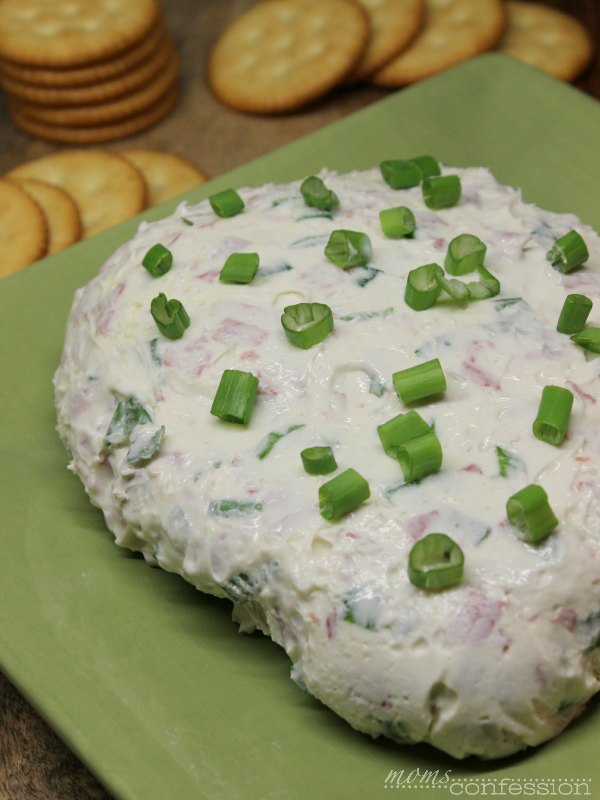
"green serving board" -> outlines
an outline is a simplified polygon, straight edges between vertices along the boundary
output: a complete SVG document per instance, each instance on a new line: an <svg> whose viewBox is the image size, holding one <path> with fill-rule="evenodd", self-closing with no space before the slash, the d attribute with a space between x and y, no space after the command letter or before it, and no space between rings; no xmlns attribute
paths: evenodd
<svg viewBox="0 0 600 800"><path fill-rule="evenodd" d="M489 796L496 785L496 796L531 796L535 782L546 781L555 794L600 797L600 762L596 755L600 732L600 710L593 707L561 737L541 748L502 763L456 762L426 746L405 747L361 735L301 691L289 680L289 663L285 653L263 636L241 637L230 619L230 604L201 595L177 577L152 568L115 546L99 512L91 507L78 480L66 471L67 458L54 431L52 376L59 360L65 324L75 289L92 278L105 258L136 230L138 218L0 282L0 509L0 666L117 798L124 800L298 800L328 798L353 800L395 796L441 799L454 796ZM187 196L194 202L221 188L300 178L325 166L343 171L377 165L381 159L432 153L448 165L488 165L500 181L522 187L525 199L557 211L573 211L600 230L600 158L600 107L596 101L524 65L497 54L477 59L397 94L196 189ZM143 215L151 220L172 211L174 201Z"/></svg>

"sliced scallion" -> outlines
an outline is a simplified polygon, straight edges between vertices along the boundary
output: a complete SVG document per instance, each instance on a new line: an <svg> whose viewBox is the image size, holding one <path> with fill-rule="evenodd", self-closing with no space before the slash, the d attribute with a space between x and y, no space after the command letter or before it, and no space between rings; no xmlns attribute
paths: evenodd
<svg viewBox="0 0 600 800"><path fill-rule="evenodd" d="M171 268L173 261L173 257L171 251L167 249L164 245L157 243L150 248L146 253L142 261L143 267L154 277L160 277L167 273Z"/></svg>
<svg viewBox="0 0 600 800"><path fill-rule="evenodd" d="M436 280L441 290L445 291L452 299L459 301L465 300L470 298L470 294L468 286L457 278L446 278L446 277L441 269L436 274Z"/></svg>
<svg viewBox="0 0 600 800"><path fill-rule="evenodd" d="M109 449L130 443L131 435L135 427L139 425L144 425L152 422L151 416L145 408L134 397L130 397L119 401L114 412L104 438L104 443Z"/></svg>
<svg viewBox="0 0 600 800"><path fill-rule="evenodd" d="M387 238L401 238L412 237L416 228L416 223L414 213L408 208L404 206L400 206L382 210L379 214L380 224L382 231Z"/></svg>
<svg viewBox="0 0 600 800"><path fill-rule="evenodd" d="M411 270L408 274L404 298L406 303L414 310L419 311L427 309L433 306L436 302L439 296L441 289L438 281L438 277L443 275L443 269L438 265L433 263L423 265Z"/></svg>
<svg viewBox="0 0 600 800"><path fill-rule="evenodd" d="M583 330L593 305L592 300L584 295L578 294L569 294L564 301L557 324L557 331L566 334L572 334L577 333Z"/></svg>
<svg viewBox="0 0 600 800"><path fill-rule="evenodd" d="M267 434L260 443L257 450L257 456L260 460L264 460L270 453L278 442L283 438L289 434L304 427L303 423L290 425L286 430L281 432L273 431Z"/></svg>
<svg viewBox="0 0 600 800"><path fill-rule="evenodd" d="M208 198L210 204L214 211L219 217L224 218L232 217L242 212L245 206L244 201L234 189L229 188L212 195Z"/></svg>
<svg viewBox="0 0 600 800"><path fill-rule="evenodd" d="M427 207L432 210L437 210L453 206L457 204L461 195L461 183L460 178L456 175L441 175L425 178L422 183L422 193L424 202Z"/></svg>
<svg viewBox="0 0 600 800"><path fill-rule="evenodd" d="M378 434L385 452L390 457L398 460L399 456L399 447L407 441L431 433L431 429L420 415L415 411L411 411L406 413L400 414L377 427Z"/></svg>
<svg viewBox="0 0 600 800"><path fill-rule="evenodd" d="M555 241L553 246L546 254L546 258L555 268L564 273L568 273L585 263L589 257L589 252L585 242L580 234L576 230L572 230L567 233Z"/></svg>
<svg viewBox="0 0 600 800"><path fill-rule="evenodd" d="M259 257L258 253L252 252L245 253L238 252L230 254L226 260L219 277L220 281L226 283L249 284L254 278L259 266Z"/></svg>
<svg viewBox="0 0 600 800"><path fill-rule="evenodd" d="M495 296L500 292L501 286L497 278L488 271L482 264L476 267L479 278L479 282L468 282L467 285L470 299L475 300L486 299Z"/></svg>
<svg viewBox="0 0 600 800"><path fill-rule="evenodd" d="M335 192L327 188L323 180L316 176L309 176L301 183L300 190L306 206L313 207L326 211L330 211L338 207L339 200Z"/></svg>
<svg viewBox="0 0 600 800"><path fill-rule="evenodd" d="M560 445L566 435L573 403L573 394L570 390L558 386L548 385L543 388L537 416L533 423L533 433L537 439L556 446Z"/></svg>
<svg viewBox="0 0 600 800"><path fill-rule="evenodd" d="M596 353L600 353L600 327L590 327L582 329L583 330L570 336L571 340L583 348Z"/></svg>
<svg viewBox="0 0 600 800"><path fill-rule="evenodd" d="M523 541L530 543L537 543L546 538L559 523L550 506L546 492L542 487L536 484L530 484L511 496L507 501L506 510L509 521L518 530Z"/></svg>
<svg viewBox="0 0 600 800"><path fill-rule="evenodd" d="M442 465L443 455L440 443L436 435L430 430L429 432L403 442L398 448L398 458L406 483L413 483L439 471Z"/></svg>
<svg viewBox="0 0 600 800"><path fill-rule="evenodd" d="M147 462L157 453L161 446L165 433L165 426L163 425L149 436L141 436L137 438L135 442L131 444L126 457L127 464L140 465Z"/></svg>
<svg viewBox="0 0 600 800"><path fill-rule="evenodd" d="M190 324L190 319L184 307L180 301L176 299L167 300L165 293L161 293L151 301L151 314L160 332L166 337L173 340L181 338Z"/></svg>
<svg viewBox="0 0 600 800"><path fill-rule="evenodd" d="M209 413L225 421L244 425L248 423L254 408L258 387L258 379L251 373L238 370L224 370Z"/></svg>
<svg viewBox="0 0 600 800"><path fill-rule="evenodd" d="M322 475L332 473L337 467L337 463L331 446L314 446L302 450L300 454L305 471L312 475Z"/></svg>
<svg viewBox="0 0 600 800"><path fill-rule="evenodd" d="M337 266L346 269L354 267L365 266L369 263L372 253L372 245L368 235L361 232L342 229L332 231L324 251L326 257Z"/></svg>
<svg viewBox="0 0 600 800"><path fill-rule="evenodd" d="M487 248L484 242L473 234L465 233L453 238L449 244L444 264L446 270L449 274L456 275L462 275L472 271L483 264Z"/></svg>
<svg viewBox="0 0 600 800"><path fill-rule="evenodd" d="M436 396L444 392L446 388L446 380L439 359L435 358L431 360L396 372L392 374L392 380L399 398L406 404Z"/></svg>
<svg viewBox="0 0 600 800"><path fill-rule="evenodd" d="M328 305L320 303L300 303L283 308L284 312L281 318L281 323L288 341L293 345L302 349L308 349L324 340L333 329L333 317L331 309Z"/></svg>
<svg viewBox="0 0 600 800"><path fill-rule="evenodd" d="M370 490L368 482L356 470L349 468L319 487L319 505L321 515L328 521L336 520L354 510L370 497Z"/></svg>
<svg viewBox="0 0 600 800"><path fill-rule="evenodd" d="M411 583L420 588L431 590L439 590L458 584L463 577L464 565L464 555L460 546L444 533L430 533L417 541L410 550L408 561L408 575Z"/></svg>
<svg viewBox="0 0 600 800"><path fill-rule="evenodd" d="M429 155L421 155L423 156L413 157L410 161L417 166L421 174L421 178L424 178L441 175L441 171L439 163L435 158Z"/></svg>
<svg viewBox="0 0 600 800"><path fill-rule="evenodd" d="M394 190L411 188L418 185L421 181L423 176L420 168L414 161L408 160L385 160L380 163L380 167L381 173L385 181Z"/></svg>

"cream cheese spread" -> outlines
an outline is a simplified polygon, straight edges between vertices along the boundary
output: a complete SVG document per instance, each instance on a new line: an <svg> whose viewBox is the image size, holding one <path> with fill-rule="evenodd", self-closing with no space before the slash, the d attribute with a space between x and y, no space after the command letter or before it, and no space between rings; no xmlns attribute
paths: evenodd
<svg viewBox="0 0 600 800"><path fill-rule="evenodd" d="M118 545L141 552L148 562L177 573L202 591L232 600L242 632L258 628L287 650L296 682L361 731L405 743L426 741L458 758L504 756L559 734L600 687L600 404L598 360L555 329L565 295L576 292L600 300L600 238L573 216L548 212L523 202L518 191L499 185L485 168L444 169L462 180L462 197L456 206L435 212L424 206L420 188L396 191L385 185L379 170L322 176L341 202L330 214L305 206L297 183L239 189L246 209L234 218L218 218L208 202L180 206L171 217L141 225L136 235L111 256L95 279L77 292L55 381L59 431L92 503L101 508ZM376 427L405 410L390 380L393 373L431 358L439 358L448 382L444 396L416 407L437 434L444 452L440 472L406 486L399 463L384 453ZM462 305L444 299L421 313L408 308L403 298L408 271L423 264L443 261L450 239L467 231L487 243L486 266L502 284L498 296ZM308 475L299 456L304 447L331 445L340 471L352 467L369 481L371 496L356 511L329 523L319 514L318 487L331 477ZM447 533L465 552L464 576L460 584L436 593L415 587L406 574L412 544L431 531ZM560 526L538 546L524 543L506 520L506 499L531 482L543 486ZM248 426L226 423L209 413L224 369L249 371L259 379L256 407ZM288 343L280 321L283 307L303 301L325 303L333 310L334 330L324 341L305 351ZM558 448L534 438L532 430L542 388L550 383L571 389L575 398L567 438ZM362 230L372 241L369 265L343 270L324 258L324 248L333 229ZM544 257L556 238L574 228L583 235L591 254L586 266L567 275L556 271ZM150 314L151 300L160 292L183 303L191 321L181 340L165 339ZM134 428L127 446L108 446L105 438L118 403L133 397L150 418ZM413 238L389 239L381 232L378 211L403 204L414 211L417 227ZM258 252L261 265L248 285L223 284L218 274L232 252ZM140 262L156 242L173 252L173 266L166 275L154 279ZM164 435L154 456L144 459L150 442L159 440Z"/></svg>

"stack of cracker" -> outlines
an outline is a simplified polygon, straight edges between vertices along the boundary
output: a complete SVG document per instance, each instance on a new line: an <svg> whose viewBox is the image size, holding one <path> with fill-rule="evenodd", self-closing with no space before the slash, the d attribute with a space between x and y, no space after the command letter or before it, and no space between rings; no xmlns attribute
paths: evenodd
<svg viewBox="0 0 600 800"><path fill-rule="evenodd" d="M206 174L194 164L175 154L138 148L116 153L101 149L67 149L22 164L0 179L0 242L4 255L0 265L0 278L10 275L42 257L59 252L82 238L87 238L140 212L191 189L207 180Z"/></svg>
<svg viewBox="0 0 600 800"><path fill-rule="evenodd" d="M334 87L360 81L391 89L409 85L480 54L496 49L526 61L564 80L574 80L589 64L593 55L593 46L587 31L572 17L536 3L500 0L261 0L237 17L219 36L210 53L208 77L212 90L224 103L244 111L273 114L293 111L321 97Z"/></svg>
<svg viewBox="0 0 600 800"><path fill-rule="evenodd" d="M111 0L72 0L61 2L54 0L1 0L0 5L0 81L8 96L9 112L15 124L35 136L62 143L100 143L135 134L153 125L169 112L177 100L179 63L167 31L157 0L128 0L122 3Z"/></svg>

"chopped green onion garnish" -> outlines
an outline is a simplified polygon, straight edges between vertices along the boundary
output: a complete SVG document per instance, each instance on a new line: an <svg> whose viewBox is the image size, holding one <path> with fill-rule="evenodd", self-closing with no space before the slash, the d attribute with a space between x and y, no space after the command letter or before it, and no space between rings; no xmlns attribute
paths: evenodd
<svg viewBox="0 0 600 800"><path fill-rule="evenodd" d="M335 209L339 204L339 200L335 192L327 188L322 179L316 176L310 176L303 181L300 187L300 191L307 206L316 208L327 211Z"/></svg>
<svg viewBox="0 0 600 800"><path fill-rule="evenodd" d="M443 269L438 265L433 263L420 266L412 270L408 274L404 298L406 303L414 310L419 311L427 309L433 306L436 302L439 296L441 289L438 281L438 277L443 275Z"/></svg>
<svg viewBox="0 0 600 800"><path fill-rule="evenodd" d="M431 429L419 414L415 411L411 411L406 413L398 415L377 428L378 434L385 452L390 457L398 460L399 456L399 448L407 441L431 433Z"/></svg>
<svg viewBox="0 0 600 800"><path fill-rule="evenodd" d="M258 387L258 380L253 374L238 370L224 370L214 398L210 413L226 421L245 425L249 422L255 403Z"/></svg>
<svg viewBox="0 0 600 800"><path fill-rule="evenodd" d="M414 214L410 209L404 206L400 206L382 210L379 214L381 228L384 235L390 238L395 238L412 237L416 228L416 223Z"/></svg>
<svg viewBox="0 0 600 800"><path fill-rule="evenodd" d="M304 427L303 423L290 425L285 431L280 432L274 431L267 434L258 446L257 456L260 460L264 460L270 453L276 444L283 438L289 434Z"/></svg>
<svg viewBox="0 0 600 800"><path fill-rule="evenodd" d="M344 269L360 266L365 266L369 263L372 253L372 247L370 239L367 234L351 230L340 229L332 231L325 248L325 255L332 263Z"/></svg>
<svg viewBox="0 0 600 800"><path fill-rule="evenodd" d="M126 458L127 463L137 465L142 464L150 460L159 450L165 434L165 426L163 425L158 429L149 437L140 437L130 446Z"/></svg>
<svg viewBox="0 0 600 800"><path fill-rule="evenodd" d="M338 467L331 446L314 446L302 450L300 454L305 471L312 475L322 475L331 473Z"/></svg>
<svg viewBox="0 0 600 800"><path fill-rule="evenodd" d="M404 189L416 186L421 182L423 176L419 167L414 161L406 160L385 160L380 163L380 167L381 173L386 183L393 189Z"/></svg>
<svg viewBox="0 0 600 800"><path fill-rule="evenodd" d="M370 497L370 490L368 482L354 469L350 468L319 487L319 501L320 513L325 519L331 521L339 518L354 510Z"/></svg>
<svg viewBox="0 0 600 800"><path fill-rule="evenodd" d="M440 175L441 173L439 162L433 157L429 155L424 155L409 159L412 163L417 165L421 174L421 179L428 177Z"/></svg>
<svg viewBox="0 0 600 800"><path fill-rule="evenodd" d="M208 510L209 514L217 516L225 516L249 514L261 512L263 507L261 502L246 500L224 499L209 502Z"/></svg>
<svg viewBox="0 0 600 800"><path fill-rule="evenodd" d="M281 318L281 322L288 341L293 345L302 349L307 349L323 341L333 329L333 317L331 309L328 305L320 303L300 303L283 308L284 312Z"/></svg>
<svg viewBox="0 0 600 800"><path fill-rule="evenodd" d="M245 253L236 252L230 254L226 260L219 277L219 281L227 283L247 284L251 282L255 276L259 266L259 258L258 253L253 252Z"/></svg>
<svg viewBox="0 0 600 800"><path fill-rule="evenodd" d="M459 201L461 194L461 185L460 178L456 175L444 175L425 178L422 183L422 192L424 202L428 209L436 210L453 206Z"/></svg>
<svg viewBox="0 0 600 800"><path fill-rule="evenodd" d="M181 338L190 324L190 319L184 307L180 301L176 299L167 300L165 293L161 293L151 301L151 313L160 332L168 338L173 340Z"/></svg>
<svg viewBox="0 0 600 800"><path fill-rule="evenodd" d="M444 264L446 271L453 275L462 275L472 271L483 264L487 248L484 242L477 237L471 234L465 233L458 236L451 240L449 244Z"/></svg>
<svg viewBox="0 0 600 800"><path fill-rule="evenodd" d="M568 273L588 260L589 256L589 252L584 240L577 231L572 230L556 240L553 246L546 254L546 258L555 268L564 273Z"/></svg>
<svg viewBox="0 0 600 800"><path fill-rule="evenodd" d="M468 286L464 283L456 278L447 279L441 269L436 274L436 280L441 290L445 291L452 299L459 301L465 300L470 298L470 294Z"/></svg>
<svg viewBox="0 0 600 800"><path fill-rule="evenodd" d="M130 443L131 434L136 426L143 425L152 422L151 416L145 408L134 397L130 397L126 399L118 402L104 438L105 445L109 448L121 446Z"/></svg>
<svg viewBox="0 0 600 800"><path fill-rule="evenodd" d="M530 484L510 497L506 505L507 516L511 524L519 530L522 539L529 543L536 543L546 538L559 523L550 506L546 492L542 487L536 484Z"/></svg>
<svg viewBox="0 0 600 800"><path fill-rule="evenodd" d="M208 197L208 199L212 208L219 217L225 218L234 216L240 213L245 207L244 201L234 189L229 188Z"/></svg>
<svg viewBox="0 0 600 800"><path fill-rule="evenodd" d="M408 560L408 575L411 583L420 588L432 590L443 589L458 584L463 577L464 563L464 555L462 549L448 535L441 533L430 533L416 542L411 549Z"/></svg>
<svg viewBox="0 0 600 800"><path fill-rule="evenodd" d="M488 271L483 265L480 265L475 268L479 276L479 282L469 282L467 285L470 299L475 300L486 299L495 296L500 292L501 286L497 278Z"/></svg>
<svg viewBox="0 0 600 800"><path fill-rule="evenodd" d="M513 459L511 454L503 448L497 445L495 448L498 464L499 474L502 477L508 477L509 472L513 466Z"/></svg>
<svg viewBox="0 0 600 800"><path fill-rule="evenodd" d="M171 252L161 244L157 243L149 249L142 260L142 264L147 271L154 277L159 277L167 273L171 268L173 261L173 257Z"/></svg>
<svg viewBox="0 0 600 800"><path fill-rule="evenodd" d="M404 442L398 447L398 458L406 483L412 483L418 481L440 470L443 458L441 445L435 433L429 432Z"/></svg>
<svg viewBox="0 0 600 800"><path fill-rule="evenodd" d="M573 342L592 352L600 353L600 327L589 327L575 334L570 337Z"/></svg>
<svg viewBox="0 0 600 800"><path fill-rule="evenodd" d="M436 358L391 374L392 380L397 393L401 400L406 404L432 397L443 393L446 388L446 380L439 359Z"/></svg>
<svg viewBox="0 0 600 800"><path fill-rule="evenodd" d="M572 334L580 332L584 329L587 319L591 311L593 303L591 299L581 294L569 294L565 299L557 324L557 331L566 334Z"/></svg>
<svg viewBox="0 0 600 800"><path fill-rule="evenodd" d="M563 387L548 385L543 388L539 407L536 418L533 424L533 432L536 438L540 440L556 446L561 444L566 434L573 403L573 395L571 391Z"/></svg>

